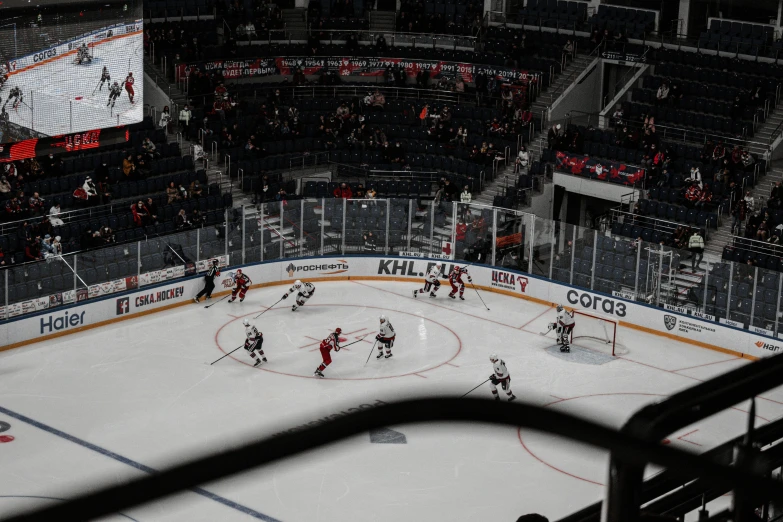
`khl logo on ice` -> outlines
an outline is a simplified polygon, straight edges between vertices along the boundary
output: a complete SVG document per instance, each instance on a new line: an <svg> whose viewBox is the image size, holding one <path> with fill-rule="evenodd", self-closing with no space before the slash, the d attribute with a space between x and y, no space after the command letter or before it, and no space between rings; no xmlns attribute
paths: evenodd
<svg viewBox="0 0 783 522"><path fill-rule="evenodd" d="M667 330L671 330L675 328L677 322L677 318L675 316L669 315L665 315L664 318L664 322L667 329Z"/></svg>

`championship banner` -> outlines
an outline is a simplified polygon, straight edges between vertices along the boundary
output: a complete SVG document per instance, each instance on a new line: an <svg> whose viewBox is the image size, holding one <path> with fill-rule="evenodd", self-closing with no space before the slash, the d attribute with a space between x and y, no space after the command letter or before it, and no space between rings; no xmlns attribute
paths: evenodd
<svg viewBox="0 0 783 522"><path fill-rule="evenodd" d="M177 65L178 79L195 71L210 73L221 72L225 79L268 76L273 75L291 75L299 68L306 75L316 75L331 71L343 76L382 76L387 67L403 67L409 77L414 77L422 70L429 70L433 79L460 74L465 82L473 82L476 75L483 73L488 76L493 76L502 81L537 82L538 74L533 72L504 67L432 60L393 58L367 58L355 57L351 58L329 57L278 57L243 60L220 60Z"/></svg>
<svg viewBox="0 0 783 522"><path fill-rule="evenodd" d="M572 154L558 151L556 154L556 170L558 171L600 180L627 185L634 185L643 181L645 174L645 169L611 161L601 161L587 157L589 156Z"/></svg>

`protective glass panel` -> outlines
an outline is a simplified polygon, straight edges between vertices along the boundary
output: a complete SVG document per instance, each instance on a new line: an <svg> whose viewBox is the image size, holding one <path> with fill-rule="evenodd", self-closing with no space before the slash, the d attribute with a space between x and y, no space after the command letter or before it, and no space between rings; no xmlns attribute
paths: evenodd
<svg viewBox="0 0 783 522"><path fill-rule="evenodd" d="M519 212L508 210L498 209L496 213L495 232L495 266L527 271L528 267L529 247L529 237L531 220L525 215Z"/></svg>
<svg viewBox="0 0 783 522"><path fill-rule="evenodd" d="M256 206L248 205L242 208L243 212L241 219L243 223L241 230L243 235L244 245L244 263L255 263L261 261L263 248L262 244L263 230L263 222L260 218L260 212L256 210Z"/></svg>
<svg viewBox="0 0 783 522"><path fill-rule="evenodd" d="M322 239L321 229L321 219L323 215L323 199L308 199L301 202L303 209L302 226L300 230L299 243L300 251L302 256L319 256Z"/></svg>
<svg viewBox="0 0 783 522"><path fill-rule="evenodd" d="M592 289L593 266L596 231L591 229L586 229L582 227L575 227L574 232L571 239L574 258L573 259L573 271L572 284L587 289Z"/></svg>
<svg viewBox="0 0 783 522"><path fill-rule="evenodd" d="M759 268L757 277L755 281L755 290L753 302L753 316L751 325L764 331L756 330L762 333L772 336L775 332L775 326L779 294L778 292L779 276L779 272L766 269Z"/></svg>
<svg viewBox="0 0 783 522"><path fill-rule="evenodd" d="M396 255L407 250L408 221L410 216L410 199L395 198L390 200L389 207L389 226L388 235L389 253Z"/></svg>
<svg viewBox="0 0 783 522"><path fill-rule="evenodd" d="M572 277L572 264L574 261L574 240L577 227L573 225L555 222L555 256L553 262L553 280L559 281L570 284Z"/></svg>
<svg viewBox="0 0 783 522"><path fill-rule="evenodd" d="M228 241L227 245L227 249L231 263L242 263L242 249L243 231L242 227L243 221L242 212L242 208L230 208L226 210L226 232Z"/></svg>
<svg viewBox="0 0 783 522"><path fill-rule="evenodd" d="M345 253L354 254L374 254L382 250L385 243L386 229L387 204L384 200L366 199L353 199L346 202L345 240Z"/></svg>
<svg viewBox="0 0 783 522"><path fill-rule="evenodd" d="M491 208L476 204L458 205L457 222L455 226L455 259L473 262L487 263L491 261L492 251L493 225L494 213Z"/></svg>
<svg viewBox="0 0 783 522"><path fill-rule="evenodd" d="M281 222L281 210L283 206L282 202L274 201L260 204L260 213L257 217L260 222L263 236L262 240L263 246L263 260L271 260L281 258L281 248L284 237Z"/></svg>
<svg viewBox="0 0 783 522"><path fill-rule="evenodd" d="M341 199L327 198L322 200L323 202L321 218L323 222L323 241L324 245L323 250L323 255L328 255L342 252L342 241L344 221L344 212L345 200Z"/></svg>
<svg viewBox="0 0 783 522"><path fill-rule="evenodd" d="M743 327L747 327L750 323L754 282L758 276L756 272L757 268L750 262L743 263L735 262L732 267L732 280L730 288L731 294L729 298L729 319L738 323L742 323Z"/></svg>

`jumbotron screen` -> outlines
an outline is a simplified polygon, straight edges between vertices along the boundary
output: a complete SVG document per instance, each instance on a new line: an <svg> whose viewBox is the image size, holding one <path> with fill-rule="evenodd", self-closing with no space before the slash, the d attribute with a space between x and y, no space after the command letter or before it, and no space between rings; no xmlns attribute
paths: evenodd
<svg viewBox="0 0 783 522"><path fill-rule="evenodd" d="M0 144L72 134L103 128L122 126L141 121L143 117L143 35L142 1L58 3L11 0L0 2Z"/></svg>

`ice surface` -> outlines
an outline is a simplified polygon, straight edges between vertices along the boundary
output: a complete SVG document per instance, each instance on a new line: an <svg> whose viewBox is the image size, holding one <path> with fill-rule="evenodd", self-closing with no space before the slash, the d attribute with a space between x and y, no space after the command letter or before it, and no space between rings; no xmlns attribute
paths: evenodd
<svg viewBox="0 0 783 522"><path fill-rule="evenodd" d="M517 398L618 426L641 406L748 362L737 358L620 327L617 337L629 353L599 365L548 351L554 340L538 335L554 317L554 309L506 296L484 293L490 312L471 294L463 301L410 297L415 284L384 282L317 283L317 293L301 310L290 312L290 298L258 319L269 363L258 370L243 349L214 365L208 364L244 342L241 318L255 316L282 296L283 286L251 290L244 304L221 302L208 310L195 304L7 352L0 359L0 421L11 423L12 442L0 445L5 479L0 484L0 516L43 501L30 496L69 498L85 487L118 483L193 456L234 446L251 436L270 434L359 405L423 395L463 394L491 375L490 352L497 352L507 363ZM555 520L603 497L608 457L604 452L532 431L463 424L390 427L405 436L405 444L372 444L370 434L203 488L217 497L191 492L125 513L135 521L240 521L254 519L292 521L512 521L525 512L539 512ZM746 403L669 436L673 447L700 452L739 434L745 425ZM334 356L323 381L310 377L320 361L316 343L338 325L347 341L368 337ZM393 358L366 361L381 313L387 315L398 333ZM783 393L775 389L758 402L759 425L783 414ZM472 396L491 398L487 385L473 392Z"/></svg>
<svg viewBox="0 0 783 522"><path fill-rule="evenodd" d="M13 86L19 86L24 94L24 103L14 111L9 103L6 107L10 121L50 136L134 123L143 120L143 63L142 36L138 34L98 44L94 49L94 59L91 64L77 65L73 63L75 55L65 55L61 58L11 76L0 93L4 104ZM134 84L135 103L131 104L124 88L113 109L107 107L108 97L108 85L104 84L101 90L96 90L104 64L108 67L112 82L116 81L121 85L128 72L132 72L136 80Z"/></svg>

